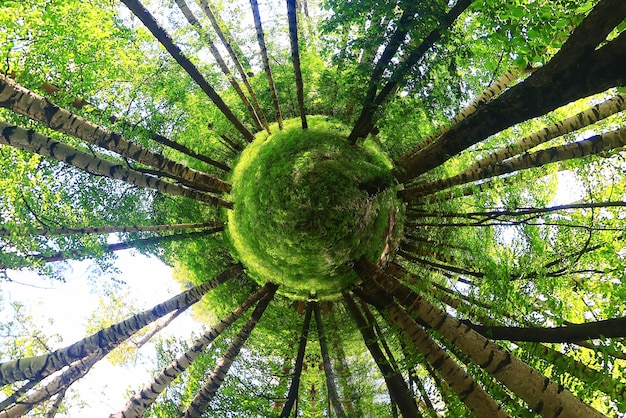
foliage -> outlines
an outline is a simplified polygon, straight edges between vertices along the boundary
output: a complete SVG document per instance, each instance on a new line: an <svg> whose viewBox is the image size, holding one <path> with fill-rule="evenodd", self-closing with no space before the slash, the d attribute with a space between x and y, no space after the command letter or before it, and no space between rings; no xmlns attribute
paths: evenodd
<svg viewBox="0 0 626 418"><path fill-rule="evenodd" d="M285 130L266 137L262 136L246 149L236 167L233 176L233 198L237 203L235 209L229 213L229 233L236 251L253 279L261 283L272 281L282 284L281 293L303 297L331 297L357 280L350 263L364 255L375 261L381 256L387 234L390 215L395 211L393 198L387 192L371 198L366 191L359 190L360 184L388 174L382 155L374 153L372 147L357 149L350 146L345 139L343 128L319 118L310 118L310 128L305 131L298 129L296 120L285 120Z"/></svg>

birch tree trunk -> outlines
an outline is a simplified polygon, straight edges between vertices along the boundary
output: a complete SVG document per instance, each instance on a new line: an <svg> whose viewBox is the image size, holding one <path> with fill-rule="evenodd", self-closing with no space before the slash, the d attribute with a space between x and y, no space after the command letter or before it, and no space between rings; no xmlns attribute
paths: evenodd
<svg viewBox="0 0 626 418"><path fill-rule="evenodd" d="M281 131L283 128L283 121L277 94L276 91L268 56L267 49L265 42L261 19L259 10L257 0L250 0L257 36L264 68L268 81L270 92L274 106L277 122Z"/></svg>
<svg viewBox="0 0 626 418"><path fill-rule="evenodd" d="M411 204L415 203L420 197L438 192L457 185L469 183L526 169L539 167L546 164L580 158L587 156L596 155L619 148L626 145L626 127L621 129L602 134L598 134L588 139L529 153L522 154L500 163L474 169L449 178L428 183L421 184L411 187L399 192L400 196Z"/></svg>
<svg viewBox="0 0 626 418"><path fill-rule="evenodd" d="M236 53L233 46L235 45L233 38L228 31L225 32L222 28L216 16L211 9L207 0L196 0L209 19L213 28L229 54L249 94L257 114L263 126L268 133L270 133L269 126L265 115L258 101L258 99L248 79L248 71L251 75L250 65L246 62L247 69L244 69L241 63L240 56L245 59L245 55Z"/></svg>
<svg viewBox="0 0 626 418"><path fill-rule="evenodd" d="M200 37L206 43L222 72L226 77L229 82L250 114L257 130L263 129L257 113L245 95L239 84L232 74L218 49L208 35L198 20L193 14L189 8L185 0L175 0L175 2L189 23L196 31Z"/></svg>
<svg viewBox="0 0 626 418"><path fill-rule="evenodd" d="M334 379L334 375L330 359L326 337L321 315L319 304L318 302L313 302L313 310L315 317L321 354L323 359L324 371L329 399L329 400L338 418L344 418L347 416L339 399L338 392Z"/></svg>
<svg viewBox="0 0 626 418"><path fill-rule="evenodd" d="M86 375L93 365L104 357L109 350L99 350L88 355L84 358L78 360L62 373L44 387L32 393L22 400L18 401L15 405L7 410L0 411L0 418L17 418L26 414L38 405L55 395L65 391L73 383Z"/></svg>
<svg viewBox="0 0 626 418"><path fill-rule="evenodd" d="M235 115L230 108L202 75L192 62L182 53L179 47L175 44L170 36L157 22L145 7L137 0L121 0L143 23L176 61L190 76L206 94L224 115L233 126L241 133L244 138L250 142L254 141L254 136Z"/></svg>
<svg viewBox="0 0 626 418"><path fill-rule="evenodd" d="M397 405L404 418L418 418L422 417L413 398L410 393L408 387L401 374L395 369L392 366L378 345L376 336L372 327L366 321L350 294L344 293L344 303L348 311L355 322L372 357L380 371L385 381L390 397Z"/></svg>
<svg viewBox="0 0 626 418"><path fill-rule="evenodd" d="M37 235L41 236L60 235L71 235L124 233L141 232L158 232L180 230L185 229L208 228L223 228L225 223L217 221L208 221L210 222L196 223L175 224L155 225L135 225L121 226L109 225L90 227L76 227L46 228L40 228L28 229L25 231L18 231L22 235ZM4 228L0 228L0 236L11 236L12 230Z"/></svg>
<svg viewBox="0 0 626 418"><path fill-rule="evenodd" d="M400 160L400 165L423 149L434 142L451 128L467 117L489 101L495 96L507 88L508 85L515 81L523 74L531 71L528 69L521 71L517 69L513 69L505 72L499 79L494 82L482 93L472 101L472 103L465 108L445 125L443 125L434 133L424 139L419 141L416 146L412 148L403 155Z"/></svg>
<svg viewBox="0 0 626 418"><path fill-rule="evenodd" d="M461 351L527 403L536 412L547 418L568 418L599 417L603 415L582 402L570 392L521 361L500 347L435 306L398 281L387 275L375 265L361 257L355 268L361 278L374 281L392 295L433 329L455 344Z"/></svg>
<svg viewBox="0 0 626 418"><path fill-rule="evenodd" d="M222 319L213 327L196 340L190 348L156 375L152 381L139 391L135 393L123 408L118 412L110 415L110 418L140 418L167 386L190 366L208 346L237 320L255 303L260 299L270 293L270 285L266 285L254 293L240 305L230 314Z"/></svg>
<svg viewBox="0 0 626 418"><path fill-rule="evenodd" d="M263 313L274 296L278 286L273 284L269 284L269 291L258 303L255 309L248 320L239 333L233 340L221 359L219 360L211 374L200 390L193 399L187 411L183 414L183 418L200 418L215 394L219 389L229 371L230 367L261 317Z"/></svg>
<svg viewBox="0 0 626 418"><path fill-rule="evenodd" d="M434 30L430 32L416 48L409 51L407 57L395 71L389 80L382 88L373 101L364 104L361 113L350 134L348 140L354 143L360 138L366 137L372 129L374 112L378 107L386 101L389 96L399 85L411 68L413 68L425 53L429 49L441 38L443 32L447 30L455 21L464 10L471 4L473 0L458 0L446 15L441 18L441 23Z"/></svg>
<svg viewBox="0 0 626 418"><path fill-rule="evenodd" d="M112 132L54 104L53 103L7 78L0 76L0 106L7 108L41 123L57 131L80 139L87 142L117 153L125 157L159 169L185 181L205 187L216 192L229 192L231 188L229 184L213 176L187 167L148 150L127 140L117 133Z"/></svg>
<svg viewBox="0 0 626 418"><path fill-rule="evenodd" d="M135 315L123 321L102 330L69 346L47 354L0 363L0 384L2 385L28 379L40 380L63 367L83 358L96 351L111 349L127 339L146 325L164 316L170 312L192 305L201 299L203 295L220 284L240 273L244 269L240 263L232 266L212 280L196 286L150 309Z"/></svg>
<svg viewBox="0 0 626 418"><path fill-rule="evenodd" d="M289 28L289 34L291 50L291 55L294 72L298 105L300 115L301 119L302 129L307 129L308 127L304 105L304 91L301 67L300 62L300 57L298 37L298 22L296 8L296 0L286 0Z"/></svg>
<svg viewBox="0 0 626 418"><path fill-rule="evenodd" d="M296 360L294 367L294 371L291 382L286 401L282 409L280 416L282 418L287 418L291 415L291 411L298 398L300 381L308 337L313 307L311 303L307 303L304 319L302 327Z"/></svg>
<svg viewBox="0 0 626 418"><path fill-rule="evenodd" d="M476 143L515 124L546 113L574 100L601 92L609 88L626 84L626 74L622 71L621 62L626 61L626 33L623 32L611 41L596 49L599 44L603 42L614 27L621 23L626 15L626 3L619 0L601 0L574 31L557 54L545 65L538 69L521 83L509 89L452 128L437 141L413 157L407 159L400 169L393 172L401 183L411 180L439 165Z"/></svg>
<svg viewBox="0 0 626 418"><path fill-rule="evenodd" d="M164 193L183 196L209 204L223 207L232 208L232 202L227 201L209 194L184 186L169 182L138 172L118 163L104 159L73 147L40 134L32 130L28 130L0 121L0 144L4 144L52 158L87 172L123 181L136 186L152 189Z"/></svg>
<svg viewBox="0 0 626 418"><path fill-rule="evenodd" d="M124 250L137 247L159 243L163 243L183 238L203 236L223 231L223 227L209 229L211 230L193 232L163 236L159 236L123 242L108 244L103 248L104 251L111 252ZM72 251L60 252L52 255L30 254L24 255L23 258L32 262L40 262L47 263L73 259L77 260L90 257L88 253L81 252L81 250L74 250ZM8 265L0 264L0 269L15 268L19 268L24 266L10 263Z"/></svg>

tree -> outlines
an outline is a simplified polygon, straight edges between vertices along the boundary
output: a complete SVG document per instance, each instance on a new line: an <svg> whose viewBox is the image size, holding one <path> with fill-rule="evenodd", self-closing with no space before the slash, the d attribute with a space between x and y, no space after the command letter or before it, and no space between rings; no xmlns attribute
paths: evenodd
<svg viewBox="0 0 626 418"><path fill-rule="evenodd" d="M356 3L330 0L321 5L293 1L177 2L159 8L136 0L84 3L72 0L65 5L9 2L1 7L0 28L7 44L1 49L0 104L0 267L8 279L12 268L75 257L99 257L116 246L150 245L152 251L175 267L177 277L190 291L64 348L48 347L45 354L16 352L0 364L0 380L11 388L0 414L18 416L36 403L55 412L68 386L108 352L150 322L188 307L216 286L193 310L204 321L217 323L189 348L182 341L160 346L160 372L116 416L141 416L147 407L154 416L268 416L282 408L280 416L411 416L515 416L580 417L615 416L626 411L624 340L626 163L625 104L626 4L619 0L507 2L460 0L455 3L365 0ZM258 300L257 308L238 334L226 328ZM76 44L76 52L59 51L58 38ZM123 233L120 245L108 242L109 233ZM313 315L318 332L308 332Z"/></svg>

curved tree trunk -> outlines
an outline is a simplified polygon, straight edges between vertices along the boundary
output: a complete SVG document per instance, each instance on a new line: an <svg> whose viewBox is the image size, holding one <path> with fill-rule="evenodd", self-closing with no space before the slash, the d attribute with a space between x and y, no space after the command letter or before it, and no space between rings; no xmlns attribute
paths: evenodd
<svg viewBox="0 0 626 418"><path fill-rule="evenodd" d="M258 303L255 309L246 323L238 334L232 341L222 358L218 362L207 380L192 401L188 409L183 415L184 418L200 418L215 394L219 389L228 372L230 367L261 317L270 302L273 298L278 286L273 284L268 284L269 290Z"/></svg>
<svg viewBox="0 0 626 418"><path fill-rule="evenodd" d="M156 190L164 193L183 196L209 204L223 207L232 208L232 203L209 194L195 190L185 186L179 185L146 175L122 165L75 148L40 134L32 130L28 130L0 121L0 144L4 144L52 158L88 172L123 181L133 185Z"/></svg>
<svg viewBox="0 0 626 418"><path fill-rule="evenodd" d="M597 5L574 31L557 54L544 66L520 83L506 91L455 126L429 147L405 162L401 169L394 172L399 181L405 182L431 170L472 145L515 124L546 113L574 100L601 92L609 88L626 84L626 74L622 70L621 63L626 61L626 33L623 32L611 41L596 49L611 31L616 26L626 17L626 3L620 0L602 0Z"/></svg>
<svg viewBox="0 0 626 418"><path fill-rule="evenodd" d="M289 28L289 34L291 50L291 55L294 71L297 98L299 111L301 119L302 129L307 129L308 127L304 105L304 91L301 67L300 62L300 57L298 37L298 22L296 8L296 0L287 0L287 9Z"/></svg>
<svg viewBox="0 0 626 418"><path fill-rule="evenodd" d="M139 418L143 416L147 408L151 405L167 386L190 366L211 343L237 320L255 303L270 292L270 286L266 284L263 288L261 288L254 293L240 305L229 315L221 319L219 323L206 332L199 338L194 343L190 348L156 375L152 381L139 391L135 393L123 408L118 412L110 415L110 418Z"/></svg>
<svg viewBox="0 0 626 418"><path fill-rule="evenodd" d="M125 157L159 169L183 180L209 188L217 192L230 192L230 185L218 178L202 172L191 169L128 141L121 136L93 123L54 104L43 97L0 75L0 106L10 109L29 118L42 123L59 132L70 135L103 148L117 153Z"/></svg>
<svg viewBox="0 0 626 418"><path fill-rule="evenodd" d="M164 316L170 312L192 305L201 299L204 294L229 279L239 274L244 269L240 263L232 266L212 280L196 286L166 301L116 324L106 328L69 346L47 354L0 363L0 385L31 379L41 380L52 373L99 350L107 350L113 348L127 339L146 325Z"/></svg>
<svg viewBox="0 0 626 418"><path fill-rule="evenodd" d="M357 263L355 268L361 278L374 281L392 295L433 329L455 344L461 351L527 403L536 412L547 418L564 417L580 418L585 417L601 417L600 413L583 403L570 392L532 368L486 338L435 306L398 281L387 275L375 265L362 257Z"/></svg>
<svg viewBox="0 0 626 418"><path fill-rule="evenodd" d="M401 374L395 369L392 366L378 345L376 336L373 329L366 321L350 294L343 293L346 308L355 322L372 357L379 369L385 381L390 397L397 405L404 418L418 418L422 416L417 407Z"/></svg>
<svg viewBox="0 0 626 418"><path fill-rule="evenodd" d="M261 53L264 68L268 81L270 92L274 106L278 125L281 130L283 129L283 120L272 74L265 42L261 19L259 10L257 0L250 0L252 10L257 34L257 38Z"/></svg>
<svg viewBox="0 0 626 418"><path fill-rule="evenodd" d="M208 221L210 222L196 223L175 224L155 225L135 225L121 226L109 225L90 227L81 227L41 228L29 229L25 231L20 230L19 235L38 235L42 236L59 235L71 235L124 233L141 232L159 232L185 229L206 228L223 228L225 223L218 221ZM12 230L4 228L0 228L0 236L11 236Z"/></svg>
<svg viewBox="0 0 626 418"><path fill-rule="evenodd" d="M248 73L251 74L250 65L246 62L247 69L244 69L241 63L240 57L245 58L244 54L237 54L234 49L233 45L235 45L233 38L228 32L229 31L224 32L217 17L213 12L210 7L207 0L196 0L209 19L213 28L217 34L230 56L250 96L253 105L262 125L267 132L271 134L267 120L254 91L248 80Z"/></svg>
<svg viewBox="0 0 626 418"><path fill-rule="evenodd" d="M312 302L317 329L319 345L323 361L324 369L329 400L338 418L346 418L346 415L342 405L339 399L338 392L334 379L334 374L332 368L322 320L319 304L318 302Z"/></svg>
<svg viewBox="0 0 626 418"><path fill-rule="evenodd" d="M232 111L219 95L207 81L193 64L181 51L179 47L175 45L169 34L160 26L149 12L138 0L121 0L143 23L176 61L190 76L205 93L224 115L233 126L250 142L254 141L254 136L235 115Z"/></svg>
<svg viewBox="0 0 626 418"><path fill-rule="evenodd" d="M196 31L201 38L206 43L222 72L226 77L231 85L250 114L257 130L261 130L263 128L255 110L245 95L239 84L232 74L218 49L212 41L198 20L193 14L189 8L185 0L175 0L175 2L189 23Z"/></svg>
<svg viewBox="0 0 626 418"><path fill-rule="evenodd" d="M308 337L313 307L311 303L307 303L304 320L302 327L296 360L294 367L294 371L291 382L286 401L282 409L280 416L282 418L288 418L291 414L292 409L298 398L300 381Z"/></svg>

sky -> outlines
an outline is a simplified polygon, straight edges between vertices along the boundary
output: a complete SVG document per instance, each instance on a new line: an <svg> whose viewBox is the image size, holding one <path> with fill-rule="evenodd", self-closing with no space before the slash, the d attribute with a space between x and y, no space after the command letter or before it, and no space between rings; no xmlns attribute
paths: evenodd
<svg viewBox="0 0 626 418"><path fill-rule="evenodd" d="M22 302L27 310L44 329L47 335L58 333L64 339L56 348L65 347L87 336L87 320L98 307L98 278L89 278L91 261L67 262L66 283L54 282L27 271L10 271L9 276L14 282L2 282L0 289L0 320L4 320L10 312L9 302ZM73 385L74 390L80 392L80 399L89 404L84 408L75 407L66 414L58 414L57 417L105 417L121 408L128 399L125 392L129 386L135 387L148 383L152 375L148 372L155 357L155 349L150 343L140 349L143 360L134 367L113 367L106 359L96 364L87 376ZM118 251L115 266L121 271L115 278L125 282L122 291L128 291L134 301L131 311L138 312L151 307L179 293L181 288L172 278L172 269L154 257L147 257L133 250ZM165 336L173 335L188 339L193 332L200 333L204 326L194 320L187 310L158 335Z"/></svg>

